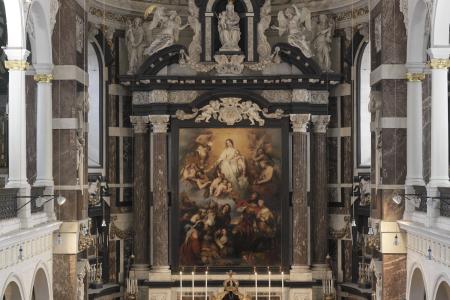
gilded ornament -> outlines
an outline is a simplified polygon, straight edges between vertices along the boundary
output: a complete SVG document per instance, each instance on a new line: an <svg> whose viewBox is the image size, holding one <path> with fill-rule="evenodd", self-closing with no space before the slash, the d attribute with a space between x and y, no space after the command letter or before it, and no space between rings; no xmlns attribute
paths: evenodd
<svg viewBox="0 0 450 300"><path fill-rule="evenodd" d="M406 80L410 82L419 82L425 80L425 74L423 73L408 73L410 72L406 73Z"/></svg>
<svg viewBox="0 0 450 300"><path fill-rule="evenodd" d="M429 63L430 67L433 69L447 69L450 65L450 60L448 59L431 59Z"/></svg>
<svg viewBox="0 0 450 300"><path fill-rule="evenodd" d="M53 75L51 74L38 74L34 75L34 80L40 83L51 83L53 79Z"/></svg>
<svg viewBox="0 0 450 300"><path fill-rule="evenodd" d="M13 70L26 70L26 69L29 65L30 64L26 61L24 60L8 60L4 62L5 66L6 69Z"/></svg>

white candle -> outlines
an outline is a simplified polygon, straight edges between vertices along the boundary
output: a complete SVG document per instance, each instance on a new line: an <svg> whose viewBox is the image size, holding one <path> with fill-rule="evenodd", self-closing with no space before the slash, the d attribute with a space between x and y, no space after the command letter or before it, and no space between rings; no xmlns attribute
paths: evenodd
<svg viewBox="0 0 450 300"><path fill-rule="evenodd" d="M255 270L255 299L258 300L258 288L257 290L258 286L257 273Z"/></svg>
<svg viewBox="0 0 450 300"><path fill-rule="evenodd" d="M192 272L192 300L195 300L194 290L195 288L195 274L196 273Z"/></svg>
<svg viewBox="0 0 450 300"><path fill-rule="evenodd" d="M269 287L269 294L268 299L270 300L271 298L271 272L269 269L268 273Z"/></svg>
<svg viewBox="0 0 450 300"><path fill-rule="evenodd" d="M281 300L283 300L284 299L283 295L284 291L284 273L282 270L281 275Z"/></svg>
<svg viewBox="0 0 450 300"><path fill-rule="evenodd" d="M182 300L183 294L183 282L182 284L183 279L182 275L183 275L182 271L180 271L180 300Z"/></svg>
<svg viewBox="0 0 450 300"><path fill-rule="evenodd" d="M205 271L205 300L208 300L208 286L207 288L208 284L208 271Z"/></svg>

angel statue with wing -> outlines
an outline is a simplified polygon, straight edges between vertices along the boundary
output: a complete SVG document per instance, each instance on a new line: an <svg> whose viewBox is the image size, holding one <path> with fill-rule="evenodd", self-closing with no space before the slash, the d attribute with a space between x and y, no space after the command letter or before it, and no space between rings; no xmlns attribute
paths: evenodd
<svg viewBox="0 0 450 300"><path fill-rule="evenodd" d="M306 34L311 31L311 12L306 8L299 9L296 5L292 5L292 7L288 7L283 11L278 12L278 26L273 25L271 28L279 31L279 36L282 36L286 31L288 34L288 43L293 46L299 48L302 52L307 58L311 58L313 54L310 47L310 42L306 39Z"/></svg>
<svg viewBox="0 0 450 300"><path fill-rule="evenodd" d="M144 55L150 56L160 50L170 46L177 42L179 37L179 31L184 29L189 26L189 24L181 25L181 19L176 10L166 11L165 7L157 7L154 11L154 16L152 21L148 29L153 30L158 27L161 28L161 32L148 47L144 50ZM146 11L146 15L153 13L151 10L148 14Z"/></svg>

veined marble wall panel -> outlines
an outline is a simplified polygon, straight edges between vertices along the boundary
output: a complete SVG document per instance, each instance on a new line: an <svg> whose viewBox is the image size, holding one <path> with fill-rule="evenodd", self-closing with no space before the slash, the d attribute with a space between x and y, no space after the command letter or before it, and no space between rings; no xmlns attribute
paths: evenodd
<svg viewBox="0 0 450 300"><path fill-rule="evenodd" d="M36 116L36 83L33 78L33 76L26 76L26 82L25 86L26 92L26 130L27 152L27 177L30 184L34 183L36 176Z"/></svg>
<svg viewBox="0 0 450 300"><path fill-rule="evenodd" d="M422 107L423 111L422 115L423 137L423 143L422 141L423 149L423 171L424 181L427 182L429 181L431 169L431 76L426 74L426 79L422 83L423 88L422 101Z"/></svg>

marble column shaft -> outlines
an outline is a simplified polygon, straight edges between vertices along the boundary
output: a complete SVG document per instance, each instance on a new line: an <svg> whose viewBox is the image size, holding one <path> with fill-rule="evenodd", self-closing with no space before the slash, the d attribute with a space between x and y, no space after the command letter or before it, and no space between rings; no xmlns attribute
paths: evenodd
<svg viewBox="0 0 450 300"><path fill-rule="evenodd" d="M293 132L293 140L292 144L293 150L293 162L292 167L293 189L292 206L293 214L293 271L297 268L305 269L309 269L308 262L308 216L307 193L307 127L310 120L310 115L308 114L290 115Z"/></svg>
<svg viewBox="0 0 450 300"><path fill-rule="evenodd" d="M167 178L168 174L167 165L167 127L169 120L169 116L165 115L151 115L149 118L153 131L153 179L153 212L152 225L153 231L153 271L163 271L168 270L169 262L169 245L168 230L169 226L168 221L168 183Z"/></svg>
<svg viewBox="0 0 450 300"><path fill-rule="evenodd" d="M134 269L146 269L149 265L149 236L148 232L149 224L149 200L148 196L149 186L147 178L147 170L145 162L148 151L149 140L148 127L148 117L144 116L130 116L134 129L134 156L133 167L134 171L133 176L134 176L133 195L133 203L134 239L134 253L135 257L134 264Z"/></svg>
<svg viewBox="0 0 450 300"><path fill-rule="evenodd" d="M326 257L328 253L328 215L327 182L327 128L330 118L327 114L322 116L312 116L313 129L312 140L314 147L312 163L312 192L313 200L311 204L311 218L312 264L318 267L326 267Z"/></svg>

